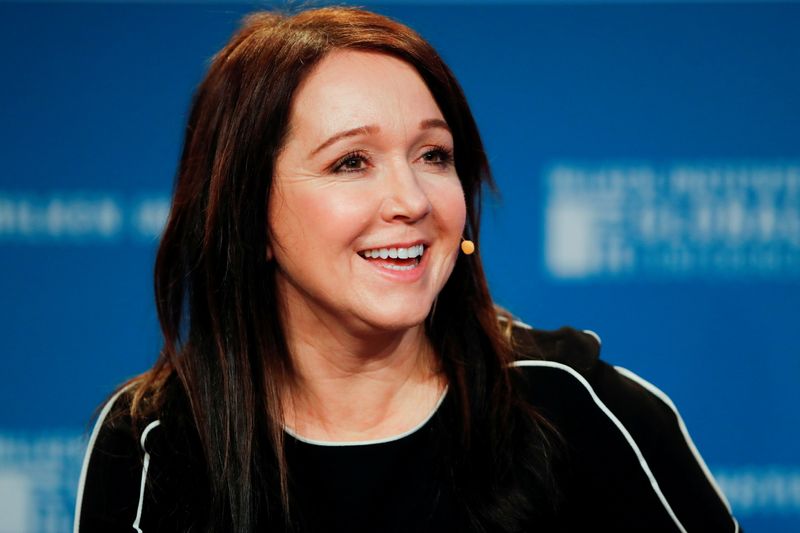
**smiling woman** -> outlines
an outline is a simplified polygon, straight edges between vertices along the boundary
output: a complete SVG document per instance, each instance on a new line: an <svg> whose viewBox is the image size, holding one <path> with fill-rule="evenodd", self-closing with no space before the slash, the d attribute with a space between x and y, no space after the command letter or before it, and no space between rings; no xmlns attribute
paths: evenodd
<svg viewBox="0 0 800 533"><path fill-rule="evenodd" d="M430 45L404 25L361 9L327 8L287 15L254 13L215 58L193 101L170 216L158 253L154 285L165 345L154 368L123 386L104 406L87 452L76 511L75 531L584 531L733 531L737 526L671 406L653 387L596 359L600 345L593 335L572 330L537 332L493 307L480 261L462 241L478 242L481 187L493 185L477 127L457 81Z"/></svg>

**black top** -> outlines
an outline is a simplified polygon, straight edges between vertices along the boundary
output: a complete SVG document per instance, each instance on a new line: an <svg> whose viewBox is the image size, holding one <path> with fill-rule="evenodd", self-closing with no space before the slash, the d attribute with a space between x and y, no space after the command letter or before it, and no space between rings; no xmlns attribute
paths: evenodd
<svg viewBox="0 0 800 533"><path fill-rule="evenodd" d="M566 328L553 332L536 331L520 326L514 331L521 358L536 353L539 359L518 360L520 392L557 428L567 444L567 466L558 476L564 499L554 524L548 524L548 530L569 531L735 532L739 530L718 488L697 454L673 405L659 390L630 373L598 360L599 344L592 335ZM386 532L467 531L469 526L459 507L458 498L444 478L437 451L448 403L447 395L430 418L412 432L393 438L367 443L337 444L316 443L286 434L286 453L292 488L292 510L306 531ZM129 400L124 392L110 401L99 418L87 452L76 511L76 532L199 531L208 494L202 466L192 432L184 425L187 417L164 416L151 422L136 443L125 412Z"/></svg>
<svg viewBox="0 0 800 533"><path fill-rule="evenodd" d="M287 440L287 458L297 495L298 514L304 523L304 530L317 531L382 532L422 532L465 531L454 519L457 515L453 496L438 473L437 457L435 453L439 410L420 427L406 435L365 444L341 445L325 445L299 440L291 436Z"/></svg>

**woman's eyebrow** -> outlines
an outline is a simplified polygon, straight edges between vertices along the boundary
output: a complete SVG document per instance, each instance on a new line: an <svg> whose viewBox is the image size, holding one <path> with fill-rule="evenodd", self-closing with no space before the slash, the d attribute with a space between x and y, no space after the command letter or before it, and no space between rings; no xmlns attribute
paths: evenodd
<svg viewBox="0 0 800 533"><path fill-rule="evenodd" d="M374 134L380 131L380 127L376 125L364 125L337 133L330 137L311 152L312 157L317 153L343 138L368 134ZM450 132L450 128L444 120L440 119L426 119L420 122L420 130L435 128L440 128Z"/></svg>
<svg viewBox="0 0 800 533"><path fill-rule="evenodd" d="M420 129L440 128L444 129L449 132L451 131L448 125L444 120L440 119L427 119L420 122Z"/></svg>
<svg viewBox="0 0 800 533"><path fill-rule="evenodd" d="M319 152L342 138L365 134L372 134L376 133L381 129L376 125L365 125L337 133L333 135L312 151L311 156L315 155Z"/></svg>

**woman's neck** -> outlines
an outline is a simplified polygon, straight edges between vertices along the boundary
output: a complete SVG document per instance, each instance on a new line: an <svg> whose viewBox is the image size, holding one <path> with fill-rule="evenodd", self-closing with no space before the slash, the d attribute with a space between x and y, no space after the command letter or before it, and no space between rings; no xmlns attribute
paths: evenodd
<svg viewBox="0 0 800 533"><path fill-rule="evenodd" d="M292 334L288 340L296 372L295 384L284 393L285 424L296 434L309 439L327 441L359 441L381 439L404 433L424 420L436 406L443 392L445 385L436 357L422 326L399 332L392 332L370 337L349 337L342 333L335 335Z"/></svg>

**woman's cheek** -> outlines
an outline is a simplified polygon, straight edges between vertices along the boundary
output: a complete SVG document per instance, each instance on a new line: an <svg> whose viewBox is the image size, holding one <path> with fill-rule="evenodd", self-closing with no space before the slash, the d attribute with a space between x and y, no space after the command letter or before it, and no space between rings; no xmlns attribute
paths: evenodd
<svg viewBox="0 0 800 533"><path fill-rule="evenodd" d="M440 219L440 223L447 228L448 233L455 231L460 237L466 222L466 204L464 192L460 182L456 176L442 181L436 184L436 189L431 191L431 196L437 200L434 202L441 214Z"/></svg>
<svg viewBox="0 0 800 533"><path fill-rule="evenodd" d="M371 195L357 187L349 187L345 185L322 188L306 193L301 201L307 222L314 226L320 234L329 236L334 242L347 243L361 234L375 216L374 202Z"/></svg>

